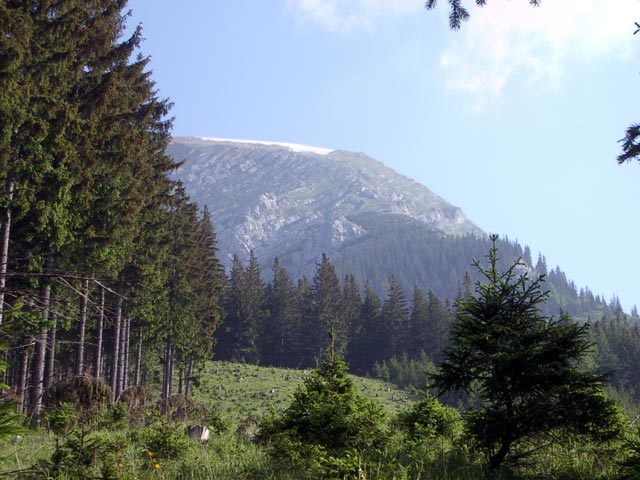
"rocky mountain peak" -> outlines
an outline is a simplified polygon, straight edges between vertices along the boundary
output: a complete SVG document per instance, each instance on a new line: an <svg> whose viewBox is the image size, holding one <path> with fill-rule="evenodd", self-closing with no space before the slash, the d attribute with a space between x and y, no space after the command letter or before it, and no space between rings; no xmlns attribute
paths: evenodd
<svg viewBox="0 0 640 480"><path fill-rule="evenodd" d="M466 218L463 212L421 185L397 173L375 160L363 154L288 143L187 137L176 137L168 150L175 159L184 162L175 175L184 182L188 194L199 204L209 206L217 233L221 259L227 266L233 253L245 260L252 249L265 267L276 255L294 276L308 272L322 252L329 254L350 243L366 239L367 231L356 219L363 214L398 215L417 220L447 235L457 235L471 233L483 235L482 231Z"/></svg>

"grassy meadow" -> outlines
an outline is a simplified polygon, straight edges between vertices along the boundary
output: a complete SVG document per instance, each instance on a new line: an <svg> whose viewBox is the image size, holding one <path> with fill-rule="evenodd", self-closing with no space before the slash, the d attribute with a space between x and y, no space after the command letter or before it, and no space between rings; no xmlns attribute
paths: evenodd
<svg viewBox="0 0 640 480"><path fill-rule="evenodd" d="M272 412L281 412L290 405L295 391L310 375L311 371L263 367L222 362L210 362L206 366L193 393L193 399L206 407L207 414L199 413L200 419L170 422L150 404L141 414L117 405L100 412L83 425L79 425L74 410L64 406L46 415L40 427L26 430L19 441L15 439L0 446L0 478L35 479L69 479L84 478L107 479L275 479L294 480L312 478L341 479L469 480L486 478L497 479L622 479L620 466L627 447L619 442L604 448L573 442L544 450L528 464L489 473L482 468L482 458L460 439L455 441L445 435L427 435L420 438L412 437L398 427L397 415L417 404L418 398L381 381L351 376L359 394L375 400L383 407L389 422L389 441L375 454L350 449L337 457L320 450L317 458L293 463L275 458L268 446L254 441L260 419ZM202 422L219 429L204 446L186 436L186 425Z"/></svg>

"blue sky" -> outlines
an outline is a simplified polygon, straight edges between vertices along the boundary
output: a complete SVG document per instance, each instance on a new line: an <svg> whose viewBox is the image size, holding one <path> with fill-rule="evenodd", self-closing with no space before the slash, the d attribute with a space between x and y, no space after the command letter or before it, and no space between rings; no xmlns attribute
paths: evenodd
<svg viewBox="0 0 640 480"><path fill-rule="evenodd" d="M550 268L559 265L570 279L609 300L616 293L627 310L640 301L637 277L640 270L638 206L640 186L640 163L616 165L619 143L628 124L640 121L640 37L633 35L635 20L640 21L640 0L598 0L544 0L539 8L530 7L527 0L490 0L483 10L466 1L472 18L457 33L448 30L446 1L441 0L435 11L425 11L421 0L130 0L130 26L142 23L145 40L140 51L149 56L159 95L174 101L174 134L289 142L363 152L424 185L462 209L480 228L518 241L545 255Z"/></svg>

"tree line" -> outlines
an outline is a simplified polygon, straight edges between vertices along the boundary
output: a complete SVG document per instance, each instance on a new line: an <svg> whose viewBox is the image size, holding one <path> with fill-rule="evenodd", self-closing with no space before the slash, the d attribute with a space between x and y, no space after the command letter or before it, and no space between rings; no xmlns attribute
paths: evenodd
<svg viewBox="0 0 640 480"><path fill-rule="evenodd" d="M90 0L30 1L14 0L0 3L0 168L2 229L0 235L0 319L4 381L23 411L38 419L50 384L73 375L89 374L111 386L114 400L130 384L144 382L145 366L155 355L162 365L163 396L171 395L174 376L179 376L181 390L189 391L189 374L197 362L210 357L212 333L220 317L217 302L224 278L217 259L215 235L208 210L200 211L170 174L179 165L164 152L170 141L170 101L159 97L149 70L149 58L136 53L142 39L139 25L126 37L127 0Z"/></svg>
<svg viewBox="0 0 640 480"><path fill-rule="evenodd" d="M421 222L401 215L381 214L362 214L349 218L363 227L367 233L360 238L345 243L337 252L332 252L331 257L340 278L351 273L361 285L368 282L377 294L382 297L387 293L389 274L393 276L406 295L410 295L415 285L427 286L440 298L455 299L459 294L463 277L470 276L472 283L480 279L478 273L470 267L472 258L482 258L491 246L489 237L473 235L448 236ZM543 254L533 257L530 248L508 238L500 238L496 242L502 254L499 267L505 270L513 260L521 258L525 269L546 276L545 286L551 293L547 301L539 307L545 315L556 315L562 310L567 311L580 320L596 319L603 315L613 315L619 303L618 299L606 299L601 295L595 294L587 287L579 289L558 266L549 266ZM296 265L287 265L292 271L296 271ZM281 263L286 263L283 256Z"/></svg>
<svg viewBox="0 0 640 480"><path fill-rule="evenodd" d="M335 267L324 253L316 266L316 272L311 280L304 276L295 282L276 257L271 272L271 280L266 284L262 279L257 258L252 254L246 267L234 256L227 284L221 299L224 318L216 334L217 342L214 350L216 359L297 368L315 367L326 348L327 331L333 327L336 350L346 358L352 372L359 374L371 372L375 363L405 353L413 357L425 351L434 356L444 347L452 318L449 304L440 300L432 291L424 292L419 287L415 288L409 303L394 278L390 278L387 296L382 300L366 282L363 291L352 275L348 275L340 282Z"/></svg>
<svg viewBox="0 0 640 480"><path fill-rule="evenodd" d="M461 279L456 298L443 300L432 291L415 286L409 299L393 276L389 278L386 295L381 298L366 280L361 286L352 274L346 274L341 281L336 268L324 253L317 263L314 277L294 280L276 257L266 282L262 278L258 259L252 252L245 266L235 255L221 299L222 320L216 332L214 359L281 367L307 368L316 367L327 347L327 333L332 327L336 351L346 360L352 374L375 376L402 386L421 390L426 387L429 373L433 373L450 341L451 326L455 323L456 303L469 297L475 284L468 273ZM586 334L591 347L585 354L586 362L608 376L610 388L625 396L640 400L638 372L640 368L640 325L635 309L630 316L624 313L618 301L614 299L603 314L600 309L591 310L587 320L579 323L587 325ZM544 315L543 305L551 297L562 293L559 285L574 288L559 269L538 273L546 265L542 256L530 276L541 279L545 288L549 277L560 276L553 284L537 307ZM558 308L557 314L548 316L560 318L574 312L570 309ZM526 271L523 257L518 264L519 271ZM454 403L461 400L459 396L448 399ZM583 290L581 296L595 298Z"/></svg>

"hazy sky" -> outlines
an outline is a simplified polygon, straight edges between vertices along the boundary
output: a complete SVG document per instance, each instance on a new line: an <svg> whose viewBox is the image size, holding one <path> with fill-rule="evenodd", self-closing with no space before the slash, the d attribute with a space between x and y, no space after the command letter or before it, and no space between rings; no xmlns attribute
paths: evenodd
<svg viewBox="0 0 640 480"><path fill-rule="evenodd" d="M638 205L640 197L640 163L618 166L615 161L626 126L640 121L640 35L634 36L634 21L640 21L640 0L543 0L541 8L532 8L527 0L490 0L483 10L466 0L472 18L457 32L448 31L446 0L440 0L436 11L426 11L421 0L132 0L130 26L142 23L145 40L140 51L149 56L159 95L174 101L175 134L290 142L363 152L424 185L462 209L481 229L514 239L545 255L550 269L558 264L579 287L587 286L608 300L617 293L625 309L640 303L640 290L637 278L640 268Z"/></svg>

